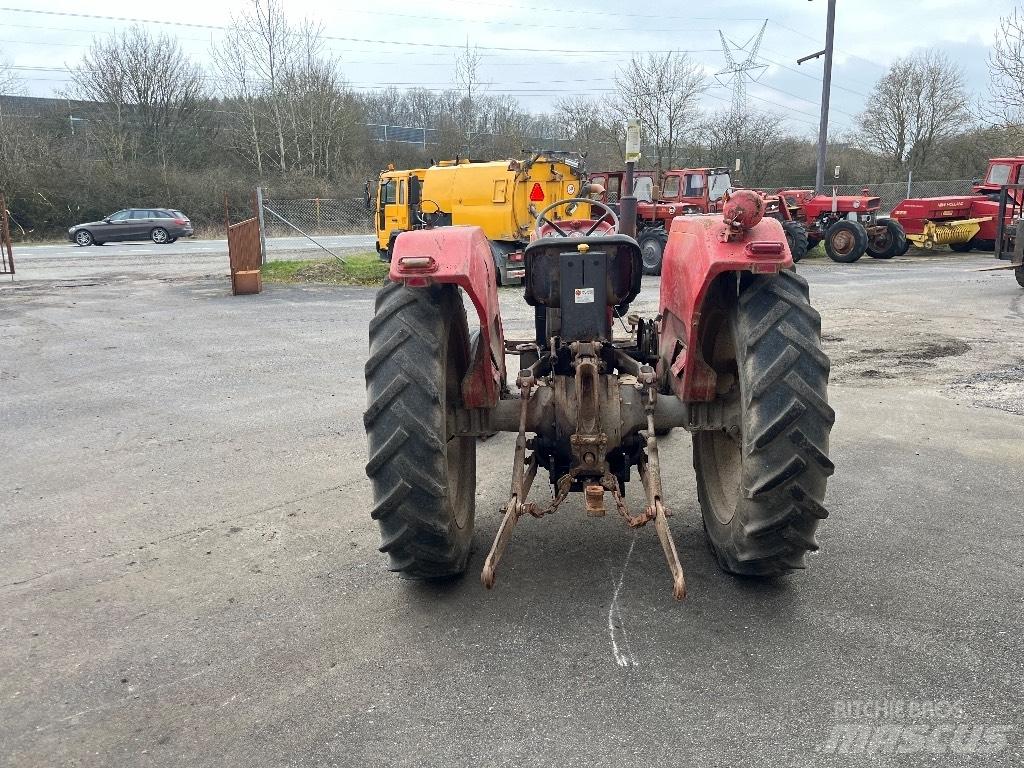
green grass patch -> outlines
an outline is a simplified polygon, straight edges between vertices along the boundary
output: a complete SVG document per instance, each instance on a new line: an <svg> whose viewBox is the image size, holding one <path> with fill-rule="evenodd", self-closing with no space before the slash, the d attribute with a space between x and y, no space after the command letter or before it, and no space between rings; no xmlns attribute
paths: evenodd
<svg viewBox="0 0 1024 768"><path fill-rule="evenodd" d="M344 256L345 264L335 259L297 260L270 261L261 268L264 282L295 284L300 283L316 283L342 285L356 285L379 286L387 275L389 270L389 264L380 260L375 252L349 254Z"/></svg>

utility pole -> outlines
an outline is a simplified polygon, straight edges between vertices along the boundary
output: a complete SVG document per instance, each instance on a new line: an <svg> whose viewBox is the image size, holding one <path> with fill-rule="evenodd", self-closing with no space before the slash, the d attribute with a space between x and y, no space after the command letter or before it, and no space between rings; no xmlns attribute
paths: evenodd
<svg viewBox="0 0 1024 768"><path fill-rule="evenodd" d="M836 0L828 0L825 49L797 60L798 65L811 59L824 55L823 91L822 90L815 188L815 194L821 194L823 190L826 160L828 132L829 108L833 59L834 34L836 7Z"/></svg>

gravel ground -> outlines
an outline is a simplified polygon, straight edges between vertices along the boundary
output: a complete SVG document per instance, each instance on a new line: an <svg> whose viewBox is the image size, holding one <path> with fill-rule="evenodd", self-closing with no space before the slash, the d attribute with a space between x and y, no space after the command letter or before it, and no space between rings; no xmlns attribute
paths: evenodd
<svg viewBox="0 0 1024 768"><path fill-rule="evenodd" d="M816 553L807 571L766 584L720 574L703 542L687 434L676 431L662 445L666 492L691 594L676 604L654 530L627 531L618 519L587 520L575 498L550 519L522 522L492 593L481 590L477 575L508 487L513 439L504 434L480 444L475 552L467 578L442 587L406 582L385 571L365 477L363 366L372 289L272 285L260 296L231 298L224 277L205 278L165 264L66 269L59 280L23 278L0 286L0 637L0 766L624 766L628 765L1009 766L1023 762L1021 702L1024 566L1022 389L1024 293L1007 272L982 273L992 259L969 254L838 265L818 259L803 263L834 364L830 398L838 414L830 451L837 466ZM851 727L875 739L884 730L911 728L934 739L914 754L877 753L836 753L834 738ZM514 289L500 292L510 330L527 333L530 317ZM639 309L656 306L657 279L647 279Z"/></svg>

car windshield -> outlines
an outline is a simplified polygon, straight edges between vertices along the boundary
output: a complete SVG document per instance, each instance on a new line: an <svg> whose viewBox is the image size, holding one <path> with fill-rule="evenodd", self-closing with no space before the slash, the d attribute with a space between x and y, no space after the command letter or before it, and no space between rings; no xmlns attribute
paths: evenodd
<svg viewBox="0 0 1024 768"><path fill-rule="evenodd" d="M713 201L721 199L726 192L731 186L731 179L729 173L720 173L716 174L709 174L709 179L708 200Z"/></svg>
<svg viewBox="0 0 1024 768"><path fill-rule="evenodd" d="M1008 183L1011 169L1010 164L993 164L988 175L987 183L995 185L1004 185Z"/></svg>
<svg viewBox="0 0 1024 768"><path fill-rule="evenodd" d="M651 202L653 199L653 179L645 176L636 179L634 187L634 195L638 201L645 202Z"/></svg>

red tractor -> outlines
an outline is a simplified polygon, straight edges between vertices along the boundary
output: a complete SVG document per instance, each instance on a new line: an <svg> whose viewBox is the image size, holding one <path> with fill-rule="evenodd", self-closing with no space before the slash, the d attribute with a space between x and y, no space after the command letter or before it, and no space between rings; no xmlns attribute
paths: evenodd
<svg viewBox="0 0 1024 768"><path fill-rule="evenodd" d="M967 252L973 249L996 252L997 257L1010 258L1015 246L1017 223L1022 217L1022 204L1024 200L1024 157L991 158L984 180L974 185L973 195L910 199L905 200L895 207L891 215L903 225L911 242L927 250L946 244L955 252Z"/></svg>
<svg viewBox="0 0 1024 768"><path fill-rule="evenodd" d="M812 190L778 190L781 218L801 223L806 231L809 250L824 240L826 253L834 262L853 263L866 253L874 258L888 259L906 252L907 246L906 236L899 222L892 218L879 219L880 198L870 195L866 189L859 195L815 195Z"/></svg>
<svg viewBox="0 0 1024 768"><path fill-rule="evenodd" d="M478 227L450 227L404 232L395 241L389 281L379 292L369 332L366 427L375 519L392 569L413 578L442 579L464 573L473 548L477 438L500 430L516 434L508 499L482 571L482 583L490 589L519 519L554 513L571 493L580 493L587 516L602 517L610 507L633 529L653 521L672 577L675 598L685 595L684 573L668 525L669 509L660 478L683 469L674 457L661 464L658 437L678 426L692 431L698 496L706 534L720 567L731 573L766 577L805 567L805 553L818 549L814 531L827 513L823 504L827 479L834 470L827 451L834 414L827 397L829 361L820 344L820 316L809 302L807 282L796 273L780 222L763 216L764 199L745 189L732 194L721 214L675 217L663 258L658 317L646 319L628 310L641 291L642 255L629 217L621 223L610 205L586 199L561 200L539 212L525 255L525 300L534 310L535 332L527 338L505 338L489 244ZM582 221L552 220L555 206L592 203L595 218ZM625 486L636 472L644 491L637 511L631 513ZM528 496L540 470L546 470L551 493L535 503ZM478 328L471 330L462 294L469 298ZM513 387L505 365L509 355L517 360Z"/></svg>
<svg viewBox="0 0 1024 768"><path fill-rule="evenodd" d="M671 169L662 175L660 185L655 171L638 171L636 184L637 210L637 239L641 248L644 274L657 275L661 273L662 260L673 220L677 216L721 212L732 187L732 181L728 167ZM798 261L805 255L807 248L807 236L802 225L777 214L780 208L774 198L766 197L766 216L781 219L793 260ZM623 171L605 171L589 174L590 181L601 185L606 190L601 201L616 204L623 181Z"/></svg>

